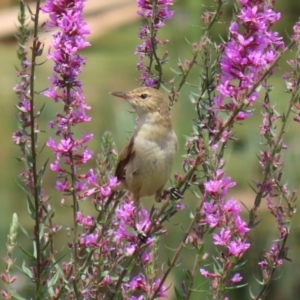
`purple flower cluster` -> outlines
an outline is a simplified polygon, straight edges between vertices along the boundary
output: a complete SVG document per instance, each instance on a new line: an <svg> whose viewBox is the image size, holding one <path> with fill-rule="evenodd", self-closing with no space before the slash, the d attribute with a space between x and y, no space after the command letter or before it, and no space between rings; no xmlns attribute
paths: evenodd
<svg viewBox="0 0 300 300"><path fill-rule="evenodd" d="M145 209L141 208L137 210L137 209L133 201L124 201L116 211L116 218L112 229L114 236L115 241L120 250L123 249L128 256L132 255L137 248L140 243L139 233L144 234L149 228L151 224L148 211ZM153 240L154 239L150 237L146 237L145 243L149 246L152 246ZM149 255L145 255L145 259L146 257Z"/></svg>
<svg viewBox="0 0 300 300"><path fill-rule="evenodd" d="M262 271L262 272L264 279L268 279L268 278L270 274L268 273L278 266L282 266L283 264L283 258L285 258L281 249L280 243L276 242L271 246L271 250L264 254L264 258L258 263ZM287 247L285 247L284 251L287 252Z"/></svg>
<svg viewBox="0 0 300 300"><path fill-rule="evenodd" d="M269 4L262 0L240 0L241 9L237 15L236 21L232 22L229 29L230 35L229 41L224 45L223 54L220 61L221 72L217 88L219 95L214 98L214 108L216 119L214 132L217 134L220 128L219 124L224 124L218 113L225 110L229 116L233 113L234 120L238 121L251 117L251 111L245 110L256 101L259 95L254 87L261 82L263 74L268 71L280 51L284 46L281 37L275 32L270 31L271 26L279 20L280 14L275 12ZM213 178L204 184L206 201L203 205L203 218L201 222L216 230L213 236L214 244L224 250L219 258L223 268L218 267L218 272L211 273L204 269L200 270L203 276L212 278L212 287L217 290L217 288L233 269L233 262L240 260L249 247L247 232L250 230L245 222L240 218L241 206L233 199L225 200L229 188L235 185L229 177L225 177L222 170L216 170ZM222 129L219 139L222 143L226 143L231 136L231 131L227 127ZM230 281L232 283L240 281L242 277L236 273ZM217 149L217 144L213 143L214 149ZM220 231L216 232L219 227Z"/></svg>
<svg viewBox="0 0 300 300"><path fill-rule="evenodd" d="M108 229L105 229L105 225L99 224L95 226L95 220L91 215L84 216L81 212L77 212L76 222L84 228L84 232L78 239L78 244L80 249L93 249L100 252L102 264L101 269L106 275L100 279L100 286L108 286L112 287L116 282L112 282L110 273L108 273L108 269L115 265L113 272L117 275L120 271L119 266L121 266L123 261L135 257L136 263L141 265L143 269L147 269L150 263L153 259L153 238L146 235L150 227L151 223L148 211L141 208L138 211L131 197L126 198L117 208ZM154 293L159 286L160 280L156 278L155 274L151 274L151 279L141 273L136 276L128 278L123 281L121 288L125 299L145 299L143 295L147 295ZM158 294L161 297L165 297L165 288L162 284ZM141 295L137 298L134 297L137 293ZM94 295L91 291L90 295Z"/></svg>
<svg viewBox="0 0 300 300"><path fill-rule="evenodd" d="M223 170L217 170L215 178L205 183L205 198L211 200L204 203L202 212L204 217L200 222L206 224L211 228L215 229L220 228L219 233L213 233L214 244L227 250L222 254L222 258L228 262L232 261L232 259L239 260L250 246L250 245L247 241L246 233L250 230L240 216L241 211L241 207L235 199L224 200L229 188L234 186L235 184L230 177L224 177ZM201 271L202 274L209 272L203 269ZM231 264L225 263L223 264L228 268ZM210 277L214 277L210 272ZM218 278L217 274L214 275ZM224 271L228 271L225 268Z"/></svg>
<svg viewBox="0 0 300 300"><path fill-rule="evenodd" d="M300 41L300 22L298 21L293 27L293 32L292 39L298 42L296 43L299 43Z"/></svg>
<svg viewBox="0 0 300 300"><path fill-rule="evenodd" d="M156 36L157 36L158 30L165 25L165 21L169 19L173 16L173 11L169 10L169 6L173 5L173 0L156 0L152 1L148 0L137 0L137 4L140 9L138 13L142 18L146 19L148 24L140 28L139 38L144 42L137 46L135 53L139 58L140 60L137 64L137 69L143 71L140 77L140 81L147 86L154 87L157 83L158 77L151 74L150 68L145 65L145 58L148 57L153 62L153 52L159 44L166 44L169 42L166 40L158 40Z"/></svg>
<svg viewBox="0 0 300 300"><path fill-rule="evenodd" d="M148 296L152 294L152 292L156 290L160 283L160 280L155 280L150 286L148 280L143 276L142 275L138 275L130 280L128 283L123 284L122 289L124 299L135 300L143 300L147 299L144 295L148 295ZM165 291L165 287L164 287L158 292L157 296L163 298L167 298L168 296ZM133 293L142 293L143 295L137 296L130 296L128 299L128 294L132 294Z"/></svg>
<svg viewBox="0 0 300 300"><path fill-rule="evenodd" d="M79 73L81 73L85 61L78 51L90 45L85 38L91 32L82 16L85 0L72 1L68 0L63 0L57 1L49 0L40 8L44 13L48 13L50 18L46 25L47 29L57 27L61 30L53 34L52 49L48 54L48 58L54 60L54 72L50 80L52 85L44 92L44 95L57 101L61 101L64 105L64 113L58 113L55 121L50 122L50 128L56 127L56 135L60 137L60 140L56 142L53 138L49 138L46 145L52 149L56 157L55 163L50 164L50 168L57 173L61 179L57 182L56 187L59 191L69 194L74 188L77 194L86 190L86 183L77 178L76 183L70 181L67 175L71 173L61 165L69 165L75 175L77 166L84 164L92 158L92 151L87 148L86 143L93 138L93 134L83 134L81 138L75 138L72 130L74 125L85 122L89 122L91 118L86 115L86 110L90 108L86 103L82 91L82 85L78 78Z"/></svg>
<svg viewBox="0 0 300 300"><path fill-rule="evenodd" d="M299 76L300 61L299 56L295 59L291 59L287 61L291 68L292 68L290 72L288 72L283 75L283 80L284 78L286 88L288 92L293 92L298 90L299 88L299 82L298 84ZM295 22L297 23L293 26L293 30L292 39L296 45L297 50L299 53L300 47L300 22ZM294 119L295 122L300 123L300 104L296 101L295 101L293 109L295 114Z"/></svg>
<svg viewBox="0 0 300 300"><path fill-rule="evenodd" d="M240 0L241 6L240 12L237 16L237 20L232 23L229 29L230 33L230 38L225 46L223 55L221 58L221 81L217 88L220 93L215 99L215 105L218 110L225 110L229 112L233 111L240 103L251 107L258 97L258 93L253 90L254 85L260 80L262 75L270 66L274 61L279 50L284 47L282 39L277 32L270 31L270 27L279 20L280 14L275 12L264 0ZM240 111L236 117L236 120L242 120L251 116L251 113L246 111ZM225 101L226 97L230 99Z"/></svg>

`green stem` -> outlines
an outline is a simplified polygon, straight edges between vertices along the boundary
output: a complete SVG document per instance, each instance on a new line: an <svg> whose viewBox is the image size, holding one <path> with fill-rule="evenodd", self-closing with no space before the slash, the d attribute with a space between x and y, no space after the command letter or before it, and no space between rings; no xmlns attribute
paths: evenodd
<svg viewBox="0 0 300 300"><path fill-rule="evenodd" d="M194 261L193 268L191 274L191 279L189 283L187 295L186 294L185 300L189 300L192 293L192 290L195 278L196 273L198 269L199 261L198 257L196 254Z"/></svg>
<svg viewBox="0 0 300 300"><path fill-rule="evenodd" d="M254 298L252 299L257 300L265 299L264 296L265 298L268 288L270 285L272 281L273 276L276 270L276 268L277 267L273 266L271 273L270 273L267 281L264 285L262 289L258 295ZM287 241L288 235L286 235L283 240L279 254L279 258L283 256L285 246Z"/></svg>
<svg viewBox="0 0 300 300"><path fill-rule="evenodd" d="M151 72L151 70L153 62L153 56L155 60L157 65L158 76L157 89L161 88L160 87L161 82L162 78L162 68L161 63L156 51L157 50L156 43L156 34L154 26L155 22L155 20L153 19L151 19L150 24L150 32L151 40L152 54L150 58L149 67L149 75ZM156 16L157 2L157 0L154 0L152 4L152 16Z"/></svg>
<svg viewBox="0 0 300 300"><path fill-rule="evenodd" d="M205 201L200 201L200 203L196 211L196 213L184 235L182 241L179 246L176 250L167 270L165 272L158 286L150 299L153 300L157 297L157 296L167 277L175 265L178 259L179 255L186 244L186 242L193 228L197 221L204 202Z"/></svg>
<svg viewBox="0 0 300 300"><path fill-rule="evenodd" d="M36 151L35 115L34 109L35 89L34 82L35 78L36 56L37 55L36 51L38 44L38 33L40 2L40 0L37 0L36 3L33 35L32 56L31 62L30 81L30 121L31 119L30 128L31 150L32 161L32 165L31 170L33 178L33 192L35 207L35 221L34 236L36 247L36 275L35 279L36 287L36 295L38 295L40 289L41 281L41 248L39 236L40 234L40 213L39 215L40 207L40 196L38 184L37 156Z"/></svg>
<svg viewBox="0 0 300 300"><path fill-rule="evenodd" d="M189 75L191 70L196 63L199 55L201 51L200 52L200 49L194 52L192 59L189 65L189 67L183 75L182 73L182 78L176 90L172 92L172 104L175 100L175 98L183 86L186 82L186 80ZM207 37L209 31L217 20L219 19L222 5L223 5L223 1L219 0L218 3L216 11L214 15L204 33L198 44L199 46L202 45Z"/></svg>
<svg viewBox="0 0 300 300"><path fill-rule="evenodd" d="M265 170L265 172L264 177L261 184L261 188L259 192L257 193L254 204L254 209L256 209L260 206L264 191L264 187L271 172L271 168ZM277 152L277 148L281 140L286 128L287 122L282 122L282 125L280 129L279 134L274 145L270 145L273 149L272 153L271 154L271 161L273 161ZM288 119L291 112L292 112L292 108L295 101L294 101L297 96L299 85L299 81L300 79L298 79L297 85L293 92L292 97L290 101L289 106L285 114L285 118Z"/></svg>

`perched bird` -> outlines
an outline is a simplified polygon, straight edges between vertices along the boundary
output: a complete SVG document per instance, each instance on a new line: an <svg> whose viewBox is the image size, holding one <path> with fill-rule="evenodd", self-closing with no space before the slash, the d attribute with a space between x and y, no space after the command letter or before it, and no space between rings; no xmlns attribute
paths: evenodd
<svg viewBox="0 0 300 300"><path fill-rule="evenodd" d="M178 141L172 127L168 104L161 92L153 88L145 87L141 87L128 92L111 92L112 95L123 98L129 102L135 110L138 116L133 135L128 143L121 152L117 164L115 174L121 184L119 188L128 190L133 193L134 199L137 206L139 206L140 197L151 196L155 194L155 199L159 202L161 193L171 173L178 147Z"/></svg>

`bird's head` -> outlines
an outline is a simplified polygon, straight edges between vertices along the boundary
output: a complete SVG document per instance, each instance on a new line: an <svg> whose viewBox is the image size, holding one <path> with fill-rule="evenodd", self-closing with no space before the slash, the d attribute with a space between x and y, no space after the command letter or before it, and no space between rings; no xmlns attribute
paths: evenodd
<svg viewBox="0 0 300 300"><path fill-rule="evenodd" d="M164 98L162 93L156 89L148 87L142 87L126 92L112 92L111 94L118 97L126 99L132 106L136 110L137 114L141 116L149 113L153 113L157 112L161 114L168 114L169 109L167 101Z"/></svg>

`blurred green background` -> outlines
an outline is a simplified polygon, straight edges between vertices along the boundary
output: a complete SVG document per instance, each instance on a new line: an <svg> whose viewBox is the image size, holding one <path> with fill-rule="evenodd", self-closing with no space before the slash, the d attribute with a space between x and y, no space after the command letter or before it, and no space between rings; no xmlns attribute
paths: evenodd
<svg viewBox="0 0 300 300"><path fill-rule="evenodd" d="M128 112L129 108L127 104L109 95L110 90L128 90L138 86L137 78L139 74L134 67L138 59L133 55L136 45L140 43L138 36L140 23L138 19L125 23L99 36L93 34L92 45L81 54L88 59L81 78L87 103L93 107L88 113L92 118L91 123L80 126L80 130L94 133L94 138L89 147L96 153L100 150L101 135L106 131L111 131L115 139L118 151L125 144L134 126L135 116ZM32 231L32 222L27 213L25 197L17 182L17 178L23 166L14 159L18 156L18 148L12 143L11 135L17 128L15 104L17 100L12 91L16 81L15 67L18 63L16 55L17 45L11 37L0 40L0 125L0 135L2 139L1 153L0 192L2 206L0 212L0 255L4 258L6 238L13 211L17 213L23 226ZM248 184L254 179L260 178L261 173L257 158L260 147L259 126L262 120L258 103L253 117L234 128L238 140L226 150L226 173L238 183L231 195L251 208L255 197ZM191 58L191 49L186 40L197 43L202 33L200 18L205 4L211 5L212 1L186 0L177 0L174 6L175 15L161 31L160 38L167 38L171 42L164 48L170 52L170 61L165 67L165 79L171 79L174 75L168 68L176 68L178 57L182 60ZM298 226L299 214L293 218L293 231L288 241L290 249L288 257L293 261L285 263L278 280L272 283L270 293L267 299L300 299L300 243ZM268 250L277 235L274 221L263 205L257 214L261 222L251 233L252 245L248 255L246 267L241 272L246 281L250 283L252 292L256 293L258 286L254 277L260 277L257 263L264 251ZM190 135L192 120L196 115L193 107L188 98L188 91L197 89L187 85L181 93L179 101L172 110L173 125L180 141L180 150L174 171L182 173L181 163L184 152L185 135ZM284 156L285 168L285 178L290 188L299 190L300 171L299 152L300 137L299 132L299 124L291 123L289 130L285 137L285 142L289 147ZM195 207L196 201L191 194L187 193L183 202L188 204L188 210L178 214L170 226L170 233L164 237L160 251L162 262L171 254L167 247L173 249L178 243L182 235L181 224L186 227L189 220L189 211ZM293 24L299 18L300 2L294 0L279 1L275 8L283 14L280 22L274 27L284 38L287 43ZM290 96L284 93L284 85L281 77L287 69L286 59L293 57L295 54L292 50L287 57L283 57L272 80L274 91L271 96L278 110L282 112ZM56 209L55 221L59 224L67 225L71 214L70 210L60 206L60 196L54 192L55 174L47 172L44 181L45 192L52 196L52 202ZM46 107L40 120L40 129L47 131L40 136L40 146L52 132L47 129L48 122L54 119L59 106L43 96L37 96L37 107L46 103ZM231 5L224 6L222 21L213 28L214 40L218 42L227 35L226 30L232 17L233 1L229 1ZM49 77L53 68L49 61L37 68L36 89L41 90L47 87ZM182 268L177 269L170 276L169 283L179 282L183 279L182 269L191 266L194 252L186 250L182 256ZM230 299L250 299L248 287L230 293ZM189 80L190 85L197 85L199 81L197 66ZM2 10L16 5L16 1L2 0L0 6ZM46 148L40 158L41 165L48 157L53 160L51 152ZM31 246L20 231L19 244ZM208 241L206 251L212 256L215 252ZM209 299L205 295L195 294L191 299ZM21 265L22 259L17 249L17 263ZM65 240L60 240L60 249L66 247ZM85 210L91 212L91 206L86 202ZM118 18L122 10L118 9L115 17ZM65 233L61 233L60 237L68 238ZM3 262L0 267L4 268Z"/></svg>

